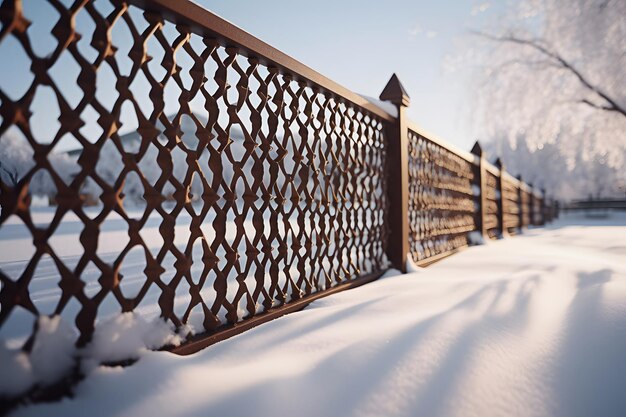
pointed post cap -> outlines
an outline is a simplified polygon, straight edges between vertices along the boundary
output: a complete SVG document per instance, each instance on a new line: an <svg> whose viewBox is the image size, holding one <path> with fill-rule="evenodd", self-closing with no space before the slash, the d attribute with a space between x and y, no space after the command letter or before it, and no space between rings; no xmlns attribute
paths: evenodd
<svg viewBox="0 0 626 417"><path fill-rule="evenodd" d="M477 140L471 150L471 153L477 156L482 156L483 152L478 140Z"/></svg>
<svg viewBox="0 0 626 417"><path fill-rule="evenodd" d="M516 177L518 180L519 181L521 182L522 180L522 175L520 174L519 173Z"/></svg>
<svg viewBox="0 0 626 417"><path fill-rule="evenodd" d="M494 165L499 168L502 169L504 168L504 164L500 157L498 157L495 162Z"/></svg>
<svg viewBox="0 0 626 417"><path fill-rule="evenodd" d="M396 74L394 73L381 93L378 99L385 101L389 101L396 105L401 106L408 107L410 103L410 98L400 81Z"/></svg>

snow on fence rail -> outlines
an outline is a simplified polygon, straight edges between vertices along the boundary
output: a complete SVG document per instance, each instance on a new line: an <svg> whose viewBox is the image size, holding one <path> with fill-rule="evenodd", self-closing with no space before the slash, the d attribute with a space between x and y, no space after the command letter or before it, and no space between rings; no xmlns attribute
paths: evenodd
<svg viewBox="0 0 626 417"><path fill-rule="evenodd" d="M479 231L489 239L552 219L543 195L485 160L478 143L470 155L424 133L404 116L410 100L395 74L379 97L396 107L391 114L200 7L186 0L93 0L64 5L58 1L28 2L5 0L0 7L0 53L13 77L0 79L1 214L0 219L0 336L30 351L39 316L60 315L76 325L78 347L90 342L97 322L117 312L145 311L196 334L174 352L189 353L307 304L315 298L376 279L391 266L404 271L408 256L425 265L470 243L469 233ZM41 192L53 202L49 210L34 207Z"/></svg>

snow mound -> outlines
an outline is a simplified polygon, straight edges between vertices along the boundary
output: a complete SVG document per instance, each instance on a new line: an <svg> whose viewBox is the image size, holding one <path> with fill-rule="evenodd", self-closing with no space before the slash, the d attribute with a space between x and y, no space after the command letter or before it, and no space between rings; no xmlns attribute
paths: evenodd
<svg viewBox="0 0 626 417"><path fill-rule="evenodd" d="M11 349L0 339L0 368L3 376L0 380L0 398L13 398L24 394L35 387L46 387L59 382L73 373L79 365L82 373L86 376L102 364L119 363L136 360L148 351L159 349L166 346L177 346L184 341L184 336L190 332L186 326L177 332L173 325L159 318L148 322L136 313L122 313L102 323L97 324L91 343L83 349L76 349L75 344L77 332L57 315L52 317L44 316L39 317L32 350L29 354L19 349Z"/></svg>
<svg viewBox="0 0 626 417"><path fill-rule="evenodd" d="M473 231L468 233L468 238L470 245L480 245L485 244L485 241L483 236L481 232L479 231Z"/></svg>
<svg viewBox="0 0 626 417"><path fill-rule="evenodd" d="M74 346L75 334L72 328L62 321L60 316L39 316L32 352L28 354L18 349L10 349L0 342L0 369L12 378L0 378L0 397L13 397L24 393L35 385L44 386L52 385L71 372L76 363Z"/></svg>
<svg viewBox="0 0 626 417"><path fill-rule="evenodd" d="M149 323L136 313L128 312L119 315L103 323L97 327L91 342L84 352L84 357L95 361L99 363L116 362L139 358L143 352L169 345L178 346L183 340L172 324L158 318Z"/></svg>

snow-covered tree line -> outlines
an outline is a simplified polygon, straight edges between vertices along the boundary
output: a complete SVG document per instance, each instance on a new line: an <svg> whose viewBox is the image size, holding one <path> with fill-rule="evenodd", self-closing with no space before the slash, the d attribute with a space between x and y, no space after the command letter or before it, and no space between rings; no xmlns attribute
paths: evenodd
<svg viewBox="0 0 626 417"><path fill-rule="evenodd" d="M492 142L489 147L494 154L501 155L511 170L532 181L539 181L560 198L574 198L623 196L626 191L626 96L626 2L618 0L519 0L513 3L509 13L474 31L475 55L471 58L481 63L476 92L475 120L479 136Z"/></svg>
<svg viewBox="0 0 626 417"><path fill-rule="evenodd" d="M26 140L14 132L10 131L0 139L0 178L5 184L14 185L28 173L32 170L35 164L33 158L33 150ZM114 184L119 178L124 166L120 153L112 141L108 141L102 147L95 170L98 177L110 185ZM52 151L47 157L54 170L66 184L70 184L74 178L82 169L78 162L78 155L73 156L69 153ZM57 193L57 189L51 176L45 169L36 171L29 183L29 191L32 195L45 196L53 199ZM154 147L150 147L139 163L139 169L146 180L154 185L163 173L157 162L158 150ZM136 173L130 172L125 177L123 194L130 203L139 203L143 200L144 188L140 178ZM188 170L187 154L176 148L170 153L173 167L172 177L182 182ZM103 192L94 179L88 178L81 186L80 192L97 198ZM135 154L139 148L138 134L131 134L130 140L125 140L124 151ZM210 180L213 174L208 168L209 151L204 151L198 162L201 167L206 167L202 171L204 176ZM202 184L196 174L190 186L190 193L197 198L202 194ZM173 194L176 188L169 181L162 190L165 196ZM230 174L225 173L226 180L232 179L232 170Z"/></svg>
<svg viewBox="0 0 626 417"><path fill-rule="evenodd" d="M262 160L262 180L268 189L272 180L269 175L270 160L280 160L287 174L279 177L275 183L282 188L287 180L296 187L302 179L296 173L296 162L292 154L282 159L278 156L277 149L273 148L267 157L262 157L259 147L252 149L258 158L244 156L247 152L243 134L240 128L231 127L229 138L228 150L220 150L221 168L216 172L210 168L211 152L207 149L201 152L197 162L196 170L190 182L189 192L193 200L200 198L205 189L198 173L199 171L209 185L213 185L216 178L220 185L231 188L235 170L239 170L244 177L234 184L234 191L241 196L245 191L244 179L250 187L258 176L255 166L256 161ZM6 184L13 186L34 168L33 150L25 138L15 130L9 130L0 140L0 179ZM171 197L176 190L173 185L174 179L186 184L188 172L192 170L187 153L182 148L193 151L197 148L195 125L186 121L181 127L182 144L176 146L168 153L172 166L172 173L168 178L161 192L166 198ZM98 178L113 186L123 174L124 166L121 153L112 140L107 140L101 148L95 170ZM78 160L80 152L52 152L47 155L50 165L63 181L69 185L82 168ZM157 162L159 152L156 146L150 146L137 164L141 174L150 184L155 185L163 175L167 176ZM45 196L53 200L58 190L49 172L40 168L33 175L29 184L29 191L32 195ZM123 193L127 202L141 205L145 190L139 175L132 170L124 176ZM120 137L124 153L138 154L141 138L137 132L132 132ZM95 179L89 177L80 186L81 193L92 197L95 202L103 191ZM166 137L160 137L161 144L167 142ZM317 188L316 193L321 198L321 189ZM293 136L293 141L300 140L299 136ZM340 171L336 170L333 175L339 175ZM309 175L313 175L313 170L309 170ZM216 190L218 194L225 190ZM215 143L209 146L219 146ZM294 174L289 179L289 173Z"/></svg>
<svg viewBox="0 0 626 417"><path fill-rule="evenodd" d="M34 167L35 163L33 159L33 150L27 141L14 132L8 131L0 140L0 179L6 184L13 186L29 172ZM62 153L54 153L49 155L49 160L55 170L61 177L65 181L69 183L72 177L79 169L76 162L66 154ZM43 170L38 170L31 179L29 189L32 194L36 195L53 197L56 193L56 188L52 179L49 173Z"/></svg>

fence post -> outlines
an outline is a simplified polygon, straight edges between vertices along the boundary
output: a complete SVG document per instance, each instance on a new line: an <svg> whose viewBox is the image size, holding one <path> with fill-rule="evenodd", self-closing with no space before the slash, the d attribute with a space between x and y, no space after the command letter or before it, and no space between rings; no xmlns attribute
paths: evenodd
<svg viewBox="0 0 626 417"><path fill-rule="evenodd" d="M518 204L519 212L518 210L519 222L519 230L521 234L521 232L524 226L524 215L523 192L523 182L521 174L520 174L516 177L518 180L518 185L517 189L518 195Z"/></svg>
<svg viewBox="0 0 626 417"><path fill-rule="evenodd" d="M553 208L554 200L551 196L550 199L546 198L544 202L546 209L546 223L552 223L554 220L554 213Z"/></svg>
<svg viewBox="0 0 626 417"><path fill-rule="evenodd" d="M504 164L499 157L495 162L495 166L499 168L498 190L500 193L500 197L498 200L498 220L500 227L501 233L501 237L505 237L508 236L508 231L505 226L505 211L506 205L504 195L504 178L505 168Z"/></svg>
<svg viewBox="0 0 626 417"><path fill-rule="evenodd" d="M486 183L485 160L483 154L482 149L478 141L477 140L470 152L479 158L478 166L477 168L479 177L478 184L480 191L479 207L477 219L478 224L477 227L480 231L484 239L488 239L488 233L486 227L485 217L486 213L486 193L485 195Z"/></svg>
<svg viewBox="0 0 626 417"><path fill-rule="evenodd" d="M408 131L406 109L410 103L410 99L404 88L394 73L379 96L380 100L389 101L396 106L398 113L395 122L386 123L385 131L387 138L387 160L389 208L388 219L390 229L387 244L387 255L392 266L404 273L406 272L406 264L409 248L408 201L409 188L408 169Z"/></svg>
<svg viewBox="0 0 626 417"><path fill-rule="evenodd" d="M528 187L530 188L529 197L529 214L530 212L529 221L529 225L531 226L535 226L535 198L533 185L532 183L528 183Z"/></svg>
<svg viewBox="0 0 626 417"><path fill-rule="evenodd" d="M546 221L546 206L547 208L546 199L546 190L545 188L541 188L541 192L542 194L540 212L541 217L540 220L540 224L541 226L545 225Z"/></svg>
<svg viewBox="0 0 626 417"><path fill-rule="evenodd" d="M554 200L553 203L553 220L559 218L560 210L560 204L558 200Z"/></svg>

